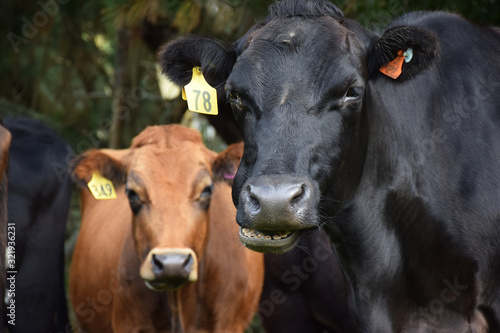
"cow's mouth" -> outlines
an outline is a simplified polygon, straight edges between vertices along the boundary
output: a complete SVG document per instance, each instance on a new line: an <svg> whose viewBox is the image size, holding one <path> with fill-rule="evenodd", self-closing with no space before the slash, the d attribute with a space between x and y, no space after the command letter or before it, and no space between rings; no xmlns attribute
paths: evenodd
<svg viewBox="0 0 500 333"><path fill-rule="evenodd" d="M269 252L279 254L286 252L291 249L297 244L301 230L288 231L261 231L253 229L240 227L239 235L240 239L244 246L254 251L261 252Z"/></svg>
<svg viewBox="0 0 500 333"><path fill-rule="evenodd" d="M167 282L151 281L145 281L146 286L151 289L155 291L161 292L162 291L174 291L179 289L185 285L187 281L181 281L174 283L175 282L171 282L165 283Z"/></svg>

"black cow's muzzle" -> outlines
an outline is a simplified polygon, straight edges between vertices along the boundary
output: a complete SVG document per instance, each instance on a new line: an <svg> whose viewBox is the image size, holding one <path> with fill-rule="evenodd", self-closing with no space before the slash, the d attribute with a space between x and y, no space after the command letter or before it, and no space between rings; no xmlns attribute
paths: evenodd
<svg viewBox="0 0 500 333"><path fill-rule="evenodd" d="M243 186L239 198L237 215L236 219L240 227L240 239L244 245L253 250L263 252L283 253L294 247L298 240L300 231L317 227L317 210L319 199L315 186L305 178L293 177L282 175L253 177Z"/></svg>

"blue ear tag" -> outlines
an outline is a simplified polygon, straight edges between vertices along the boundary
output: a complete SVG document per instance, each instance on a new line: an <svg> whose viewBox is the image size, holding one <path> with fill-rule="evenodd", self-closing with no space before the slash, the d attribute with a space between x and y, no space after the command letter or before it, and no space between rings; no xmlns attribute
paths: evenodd
<svg viewBox="0 0 500 333"><path fill-rule="evenodd" d="M404 55L405 62L408 63L412 60L413 56L413 52L412 48L408 48L404 53L403 55Z"/></svg>

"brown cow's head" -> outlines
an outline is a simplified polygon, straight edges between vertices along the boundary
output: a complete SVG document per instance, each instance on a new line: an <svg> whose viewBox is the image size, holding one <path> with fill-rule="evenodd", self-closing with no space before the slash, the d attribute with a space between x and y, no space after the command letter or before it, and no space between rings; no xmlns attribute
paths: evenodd
<svg viewBox="0 0 500 333"><path fill-rule="evenodd" d="M74 174L83 189L90 180L93 172L97 171L114 183L117 192L125 191L132 213L132 226L135 249L142 261L140 274L150 288L156 290L176 290L188 282L196 281L198 274L198 262L203 255L206 244L209 218L209 210L215 182L230 178L229 174L235 174L243 148L242 144L234 145L218 156L203 145L200 135L196 131L177 125L148 127L134 139L131 148L123 151L103 150L94 150L77 157L75 164Z"/></svg>

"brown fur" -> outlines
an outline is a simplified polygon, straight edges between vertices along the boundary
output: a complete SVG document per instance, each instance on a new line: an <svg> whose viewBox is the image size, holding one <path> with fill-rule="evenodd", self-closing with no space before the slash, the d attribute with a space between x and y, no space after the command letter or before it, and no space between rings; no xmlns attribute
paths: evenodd
<svg viewBox="0 0 500 333"><path fill-rule="evenodd" d="M202 143L201 135L197 132L180 125L173 124L168 126L149 126L133 139L131 148L139 148L146 145L157 145L159 148L174 147L179 143L185 142L187 141L195 143Z"/></svg>
<svg viewBox="0 0 500 333"><path fill-rule="evenodd" d="M204 147L198 132L176 125L149 127L135 138L130 149L114 154L108 150L94 151L77 158L74 175L82 187L82 226L74 252L70 275L70 297L82 330L90 332L170 332L170 311L172 304L167 304L167 292L158 292L148 289L139 274L142 261L152 248L164 246L193 248L199 260L198 281L186 285L177 292L180 308L180 320L186 332L244 332L257 308L263 281L263 258L261 254L247 250L239 243L234 207L231 201L231 189L227 182L215 181L209 209L204 209L200 194L208 177L214 181L214 174L218 174L217 166L232 164L235 171L242 153L242 146L232 147L218 156ZM124 171L126 187L131 188L145 201L150 202L135 216L131 212L124 186L117 183L117 200L95 200L85 187L95 167L104 176L112 168L111 176Z"/></svg>
<svg viewBox="0 0 500 333"><path fill-rule="evenodd" d="M91 180L93 172L98 171L103 176L113 182L115 186L120 186L124 184L126 179L126 171L120 162L109 155L98 150L91 150L77 157L73 162L73 179L82 189Z"/></svg>
<svg viewBox="0 0 500 333"><path fill-rule="evenodd" d="M0 313L5 313L3 301L6 288L6 270L4 269L6 264L5 259L6 240L7 222L8 224L7 215L7 172L9 148L11 139L10 132L3 127L0 120L0 267L3 269L0 269L0 300L2 300L0 308ZM0 323L2 327L5 316L4 315Z"/></svg>
<svg viewBox="0 0 500 333"><path fill-rule="evenodd" d="M224 175L235 175L238 168L239 162L242 156L243 150L243 142L239 142L230 146L224 151L220 154L220 158L217 159L214 164L214 179L217 181L225 181L231 186L233 182L233 178L228 179ZM230 163L230 161L238 161L238 164Z"/></svg>

